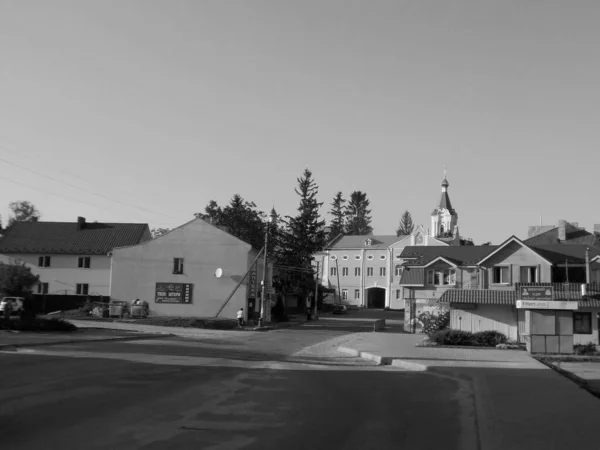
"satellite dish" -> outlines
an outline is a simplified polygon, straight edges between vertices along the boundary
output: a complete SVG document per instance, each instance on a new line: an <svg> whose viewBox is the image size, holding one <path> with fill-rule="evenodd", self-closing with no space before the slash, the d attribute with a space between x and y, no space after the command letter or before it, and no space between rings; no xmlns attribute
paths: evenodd
<svg viewBox="0 0 600 450"><path fill-rule="evenodd" d="M220 278L223 274L223 270L221 268L217 268L215 272L215 276L216 278Z"/></svg>

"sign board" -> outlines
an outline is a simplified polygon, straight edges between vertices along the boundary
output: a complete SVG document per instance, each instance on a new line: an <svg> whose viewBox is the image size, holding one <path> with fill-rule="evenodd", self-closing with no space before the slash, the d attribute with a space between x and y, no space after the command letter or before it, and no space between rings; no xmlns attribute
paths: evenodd
<svg viewBox="0 0 600 450"><path fill-rule="evenodd" d="M155 300L156 303L178 303L187 304L192 303L193 293L193 284L179 283L156 283Z"/></svg>
<svg viewBox="0 0 600 450"><path fill-rule="evenodd" d="M257 274L256 270L252 270L250 274L249 283L249 298L256 298L257 294Z"/></svg>
<svg viewBox="0 0 600 450"><path fill-rule="evenodd" d="M552 300L554 292L553 286L520 286L519 291L519 300Z"/></svg>
<svg viewBox="0 0 600 450"><path fill-rule="evenodd" d="M535 300L517 300L516 305L517 309L537 309L560 310L578 310L578 302L574 301L557 301Z"/></svg>

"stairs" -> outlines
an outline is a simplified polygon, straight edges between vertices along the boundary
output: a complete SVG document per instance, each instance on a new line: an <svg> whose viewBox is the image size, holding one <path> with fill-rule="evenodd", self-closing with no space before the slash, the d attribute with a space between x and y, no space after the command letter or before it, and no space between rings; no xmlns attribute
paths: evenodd
<svg viewBox="0 0 600 450"><path fill-rule="evenodd" d="M440 330L448 328L450 321L450 311L447 311L438 316L438 318L434 321L425 326L422 331L423 334L429 334L434 332Z"/></svg>

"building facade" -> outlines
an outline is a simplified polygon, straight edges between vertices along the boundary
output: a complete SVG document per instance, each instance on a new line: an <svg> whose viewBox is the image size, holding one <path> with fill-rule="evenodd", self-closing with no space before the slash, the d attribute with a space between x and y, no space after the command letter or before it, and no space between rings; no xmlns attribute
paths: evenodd
<svg viewBox="0 0 600 450"><path fill-rule="evenodd" d="M192 317L213 317L221 310L219 317L235 318L237 310L244 308L247 319L249 310L257 314L261 311L260 298L263 269L263 259L251 245L201 219L195 219L161 236L138 245L113 249L112 258L111 299L131 302L138 299L148 302L151 314L167 316ZM269 288L272 284L272 265L268 264L266 281Z"/></svg>
<svg viewBox="0 0 600 450"><path fill-rule="evenodd" d="M402 253L405 269L401 282L407 301L405 312L406 330L410 332L426 332L433 327L447 324L450 328L474 332L489 330L500 331L512 339L523 342L527 339L526 320L526 309L518 308L522 287L533 286L547 286L553 294L552 301L577 301L577 309L572 312L574 344L600 343L598 333L598 316L600 306L600 251L585 245L564 245L560 244L531 246L513 236L499 246L468 246L440 248L406 247Z"/></svg>
<svg viewBox="0 0 600 450"><path fill-rule="evenodd" d="M137 244L151 239L148 224L109 223L88 223L82 216L75 223L65 222L17 222L7 229L4 236L0 241L0 253L18 263L25 262L30 266L33 273L40 276L40 282L33 293L53 295L109 296L110 289L111 258L109 254L112 249L118 246Z"/></svg>
<svg viewBox="0 0 600 450"><path fill-rule="evenodd" d="M431 228L426 230L420 225L409 236L383 235L355 236L340 236L332 242L319 254L315 256L322 269L322 285L335 291L331 300L351 307L405 309L404 292L399 283L403 269L403 261L401 254L406 246L457 246L461 243L458 231L458 214L452 207L448 192L449 184L445 176L441 185L442 191L440 199L431 217Z"/></svg>

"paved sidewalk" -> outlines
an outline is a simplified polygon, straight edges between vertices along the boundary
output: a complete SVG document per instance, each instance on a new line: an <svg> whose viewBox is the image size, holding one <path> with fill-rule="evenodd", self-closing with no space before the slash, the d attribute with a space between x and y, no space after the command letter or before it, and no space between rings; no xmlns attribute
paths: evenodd
<svg viewBox="0 0 600 450"><path fill-rule="evenodd" d="M481 348L453 348L417 347L416 344L424 339L425 335L415 334L359 333L350 340L340 345L339 350L350 355L360 356L380 364L390 364L413 370L425 370L429 367L486 367L490 368L499 367L504 368L513 367L517 368L546 369L545 365L530 357L526 352L518 350L505 350Z"/></svg>
<svg viewBox="0 0 600 450"><path fill-rule="evenodd" d="M598 396L600 396L600 362L557 362L553 364L563 371L567 371L570 375L569 377L586 388L585 389Z"/></svg>

